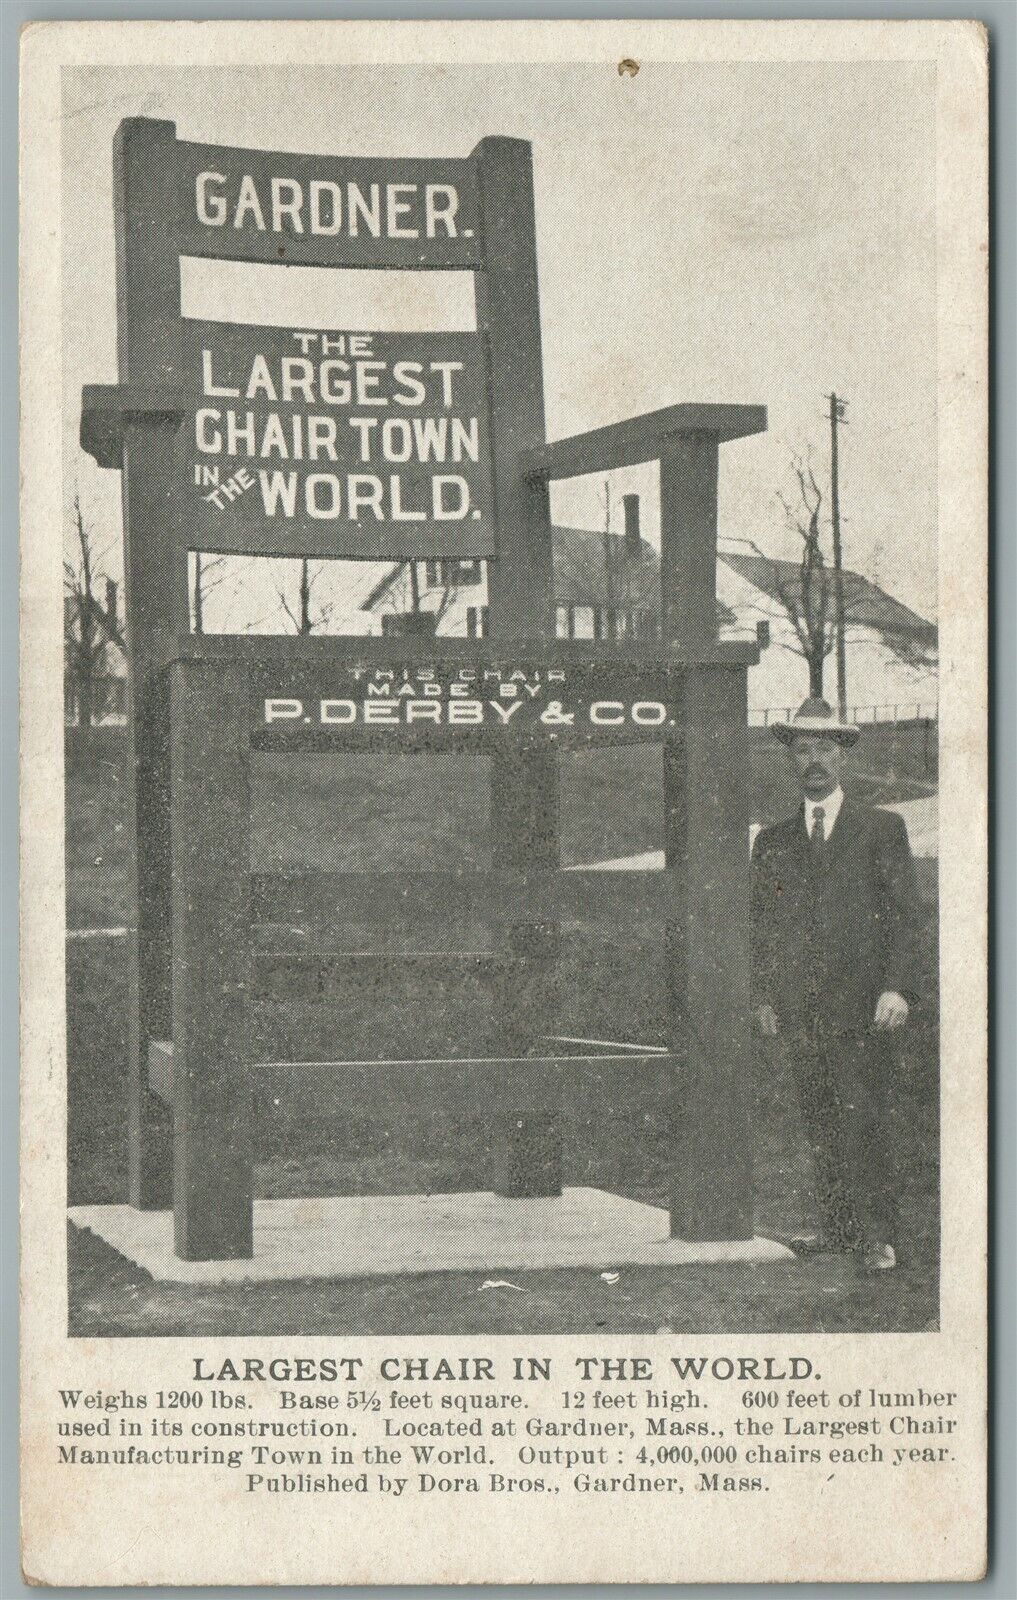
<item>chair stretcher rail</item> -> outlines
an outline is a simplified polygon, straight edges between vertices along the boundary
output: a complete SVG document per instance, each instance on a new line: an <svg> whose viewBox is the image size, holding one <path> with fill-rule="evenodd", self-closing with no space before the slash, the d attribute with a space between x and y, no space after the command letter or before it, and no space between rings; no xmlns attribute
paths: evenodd
<svg viewBox="0 0 1017 1600"><path fill-rule="evenodd" d="M677 1058L655 1051L640 1055L628 1051L527 1058L439 1058L416 1060L368 1060L252 1063L244 1073L254 1111L270 1123L341 1116L350 1104L364 1103L365 1091L372 1091L392 1107L410 1104L426 1089L429 1105L439 1101L457 1115L496 1116L519 1111L530 1113L559 1109L565 1083L641 1072L648 1088L673 1076ZM171 1043L160 1041L149 1045L149 1087L165 1104L173 1105L175 1054Z"/></svg>

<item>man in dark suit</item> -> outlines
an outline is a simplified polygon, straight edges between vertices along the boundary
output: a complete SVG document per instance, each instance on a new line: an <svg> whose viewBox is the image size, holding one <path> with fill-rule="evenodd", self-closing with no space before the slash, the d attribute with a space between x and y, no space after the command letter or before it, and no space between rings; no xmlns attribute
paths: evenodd
<svg viewBox="0 0 1017 1600"><path fill-rule="evenodd" d="M774 733L789 749L804 800L795 815L759 832L753 850L753 1002L761 1034L786 1040L806 1132L814 1151L817 1195L825 1230L819 1246L857 1250L869 1271L891 1270L896 1264L896 1144L890 1114L898 1062L894 1036L904 1027L916 998L917 884L906 828L898 814L859 805L845 798L840 783L845 750L857 741L859 728L838 720L825 700L809 699L789 723L775 726Z"/></svg>

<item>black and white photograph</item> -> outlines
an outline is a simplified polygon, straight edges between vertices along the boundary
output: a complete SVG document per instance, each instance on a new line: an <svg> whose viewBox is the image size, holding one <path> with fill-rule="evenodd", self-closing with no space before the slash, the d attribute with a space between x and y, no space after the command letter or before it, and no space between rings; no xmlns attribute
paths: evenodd
<svg viewBox="0 0 1017 1600"><path fill-rule="evenodd" d="M977 37L826 48L821 24L786 45L417 52L395 23L386 60L324 32L321 50L247 49L243 24L204 54L195 33L71 51L59 67L59 373L67 1343L117 1363L174 1351L164 1390L258 1383L266 1350L416 1339L381 1378L436 1382L435 1405L502 1375L491 1351L511 1350L515 1379L550 1378L552 1336L570 1336L586 1379L640 1379L638 1335L674 1357L663 1410L698 1406L697 1379L730 1380L724 1402L745 1412L705 1446L653 1448L671 1494L769 1490L757 1463L902 1461L946 1476L957 1385L923 1385L919 1362L905 1393L891 1335L939 1335L945 1235L944 1127L972 1142L967 1206L978 1207L978 1076L945 1079L942 1041L940 776L967 788L972 995L983 985L984 731L957 651L981 627L984 529L975 508L966 594L956 457L944 451L943 316L953 270L974 310L970 438L983 357L970 235L944 257L944 218L959 204L943 107L952 49L984 90ZM447 1451L458 1492L661 1487L632 1445ZM853 1335L873 1336L869 1387L820 1389L827 1357ZM853 1407L872 1420L754 1419L758 1406ZM259 1458L247 1490L314 1489Z"/></svg>
<svg viewBox="0 0 1017 1600"><path fill-rule="evenodd" d="M623 64L605 87L603 69L524 72L432 70L211 73L65 73L66 728L71 1331L186 1334L197 1301L204 1330L392 1331L924 1329L938 1321L937 716L932 75L923 66L654 68ZM836 126L837 167L810 137L818 102ZM478 1298L478 1278L503 1267L524 1281ZM904 119L910 135L889 166L883 153Z"/></svg>

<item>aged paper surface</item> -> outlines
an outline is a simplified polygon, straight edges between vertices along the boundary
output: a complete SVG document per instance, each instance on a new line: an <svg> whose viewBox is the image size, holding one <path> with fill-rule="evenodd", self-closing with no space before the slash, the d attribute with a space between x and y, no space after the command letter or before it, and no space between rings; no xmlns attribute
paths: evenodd
<svg viewBox="0 0 1017 1600"><path fill-rule="evenodd" d="M41 23L24 34L22 87L23 1565L30 1582L82 1585L976 1579L985 1568L987 43L973 23Z"/></svg>

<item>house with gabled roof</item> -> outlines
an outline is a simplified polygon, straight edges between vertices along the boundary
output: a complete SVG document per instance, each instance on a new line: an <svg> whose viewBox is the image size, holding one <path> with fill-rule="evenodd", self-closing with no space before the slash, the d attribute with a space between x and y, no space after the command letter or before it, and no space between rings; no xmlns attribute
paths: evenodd
<svg viewBox="0 0 1017 1600"><path fill-rule="evenodd" d="M938 706L938 631L936 624L922 617L860 573L845 568L843 575L847 701L855 720L884 721L936 716ZM718 591L731 618L721 629L722 637L743 638L755 636L761 647L759 664L749 670L749 712L764 715L796 706L808 691L808 673L793 618L801 609L802 571L798 562L769 557L750 540L722 539L718 551ZM836 699L836 667L832 652L826 659L824 690L828 699Z"/></svg>
<svg viewBox="0 0 1017 1600"><path fill-rule="evenodd" d="M552 535L557 636L569 639L656 639L659 630L660 602L659 552L640 535L638 494L623 495L624 534L598 533L582 528L554 525ZM483 637L487 633L485 563L479 562L420 561L397 563L384 574L361 605L373 620L373 631L396 634L407 631L433 631L440 635ZM732 621L720 607L719 620ZM414 625L414 614L424 619Z"/></svg>
<svg viewBox="0 0 1017 1600"><path fill-rule="evenodd" d="M619 535L566 526L552 528L557 636L564 639L656 639L660 623L659 552L640 535L638 495L624 495L625 531ZM843 574L848 703L857 718L874 721L936 716L938 701L938 628L858 572L847 570ZM808 672L792 617L801 597L802 574L798 563L768 556L750 540L722 538L717 554L718 631L722 638L756 638L761 659L748 673L750 720L761 721L799 704L808 692ZM482 638L487 633L486 572L483 561L395 563L379 580L363 603L373 632L397 634L411 631ZM833 654L827 658L825 690L829 699L837 696Z"/></svg>

